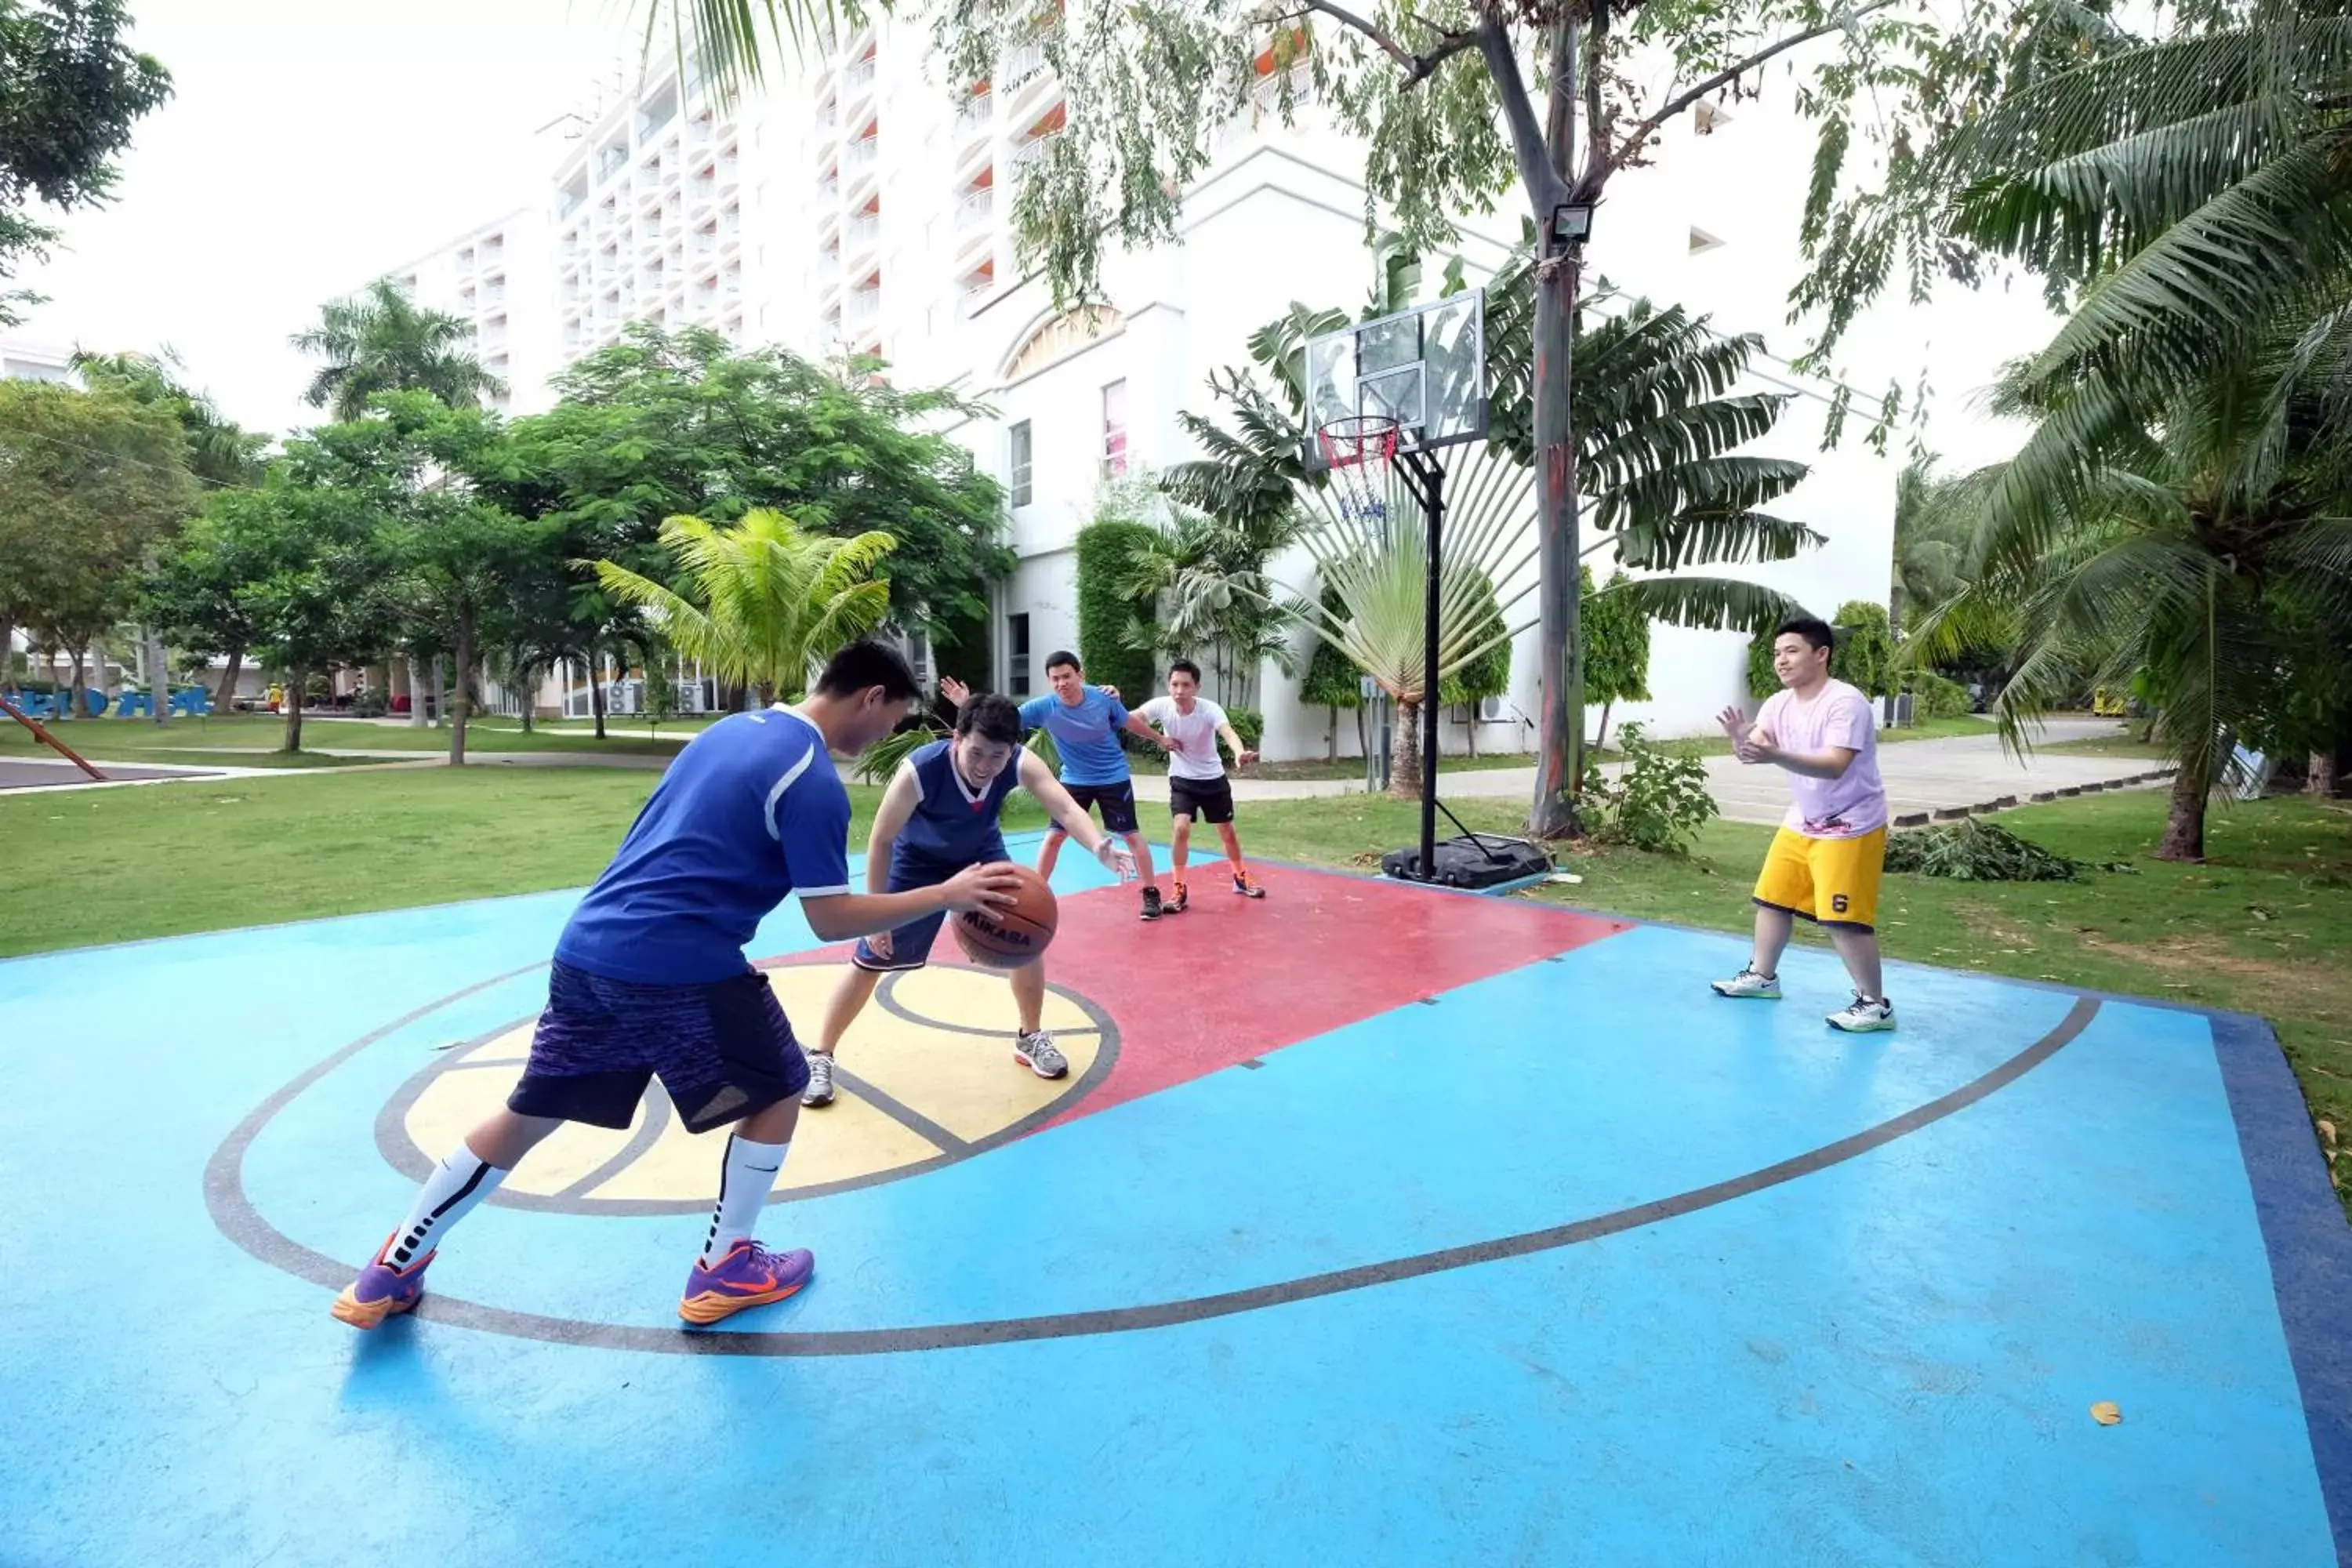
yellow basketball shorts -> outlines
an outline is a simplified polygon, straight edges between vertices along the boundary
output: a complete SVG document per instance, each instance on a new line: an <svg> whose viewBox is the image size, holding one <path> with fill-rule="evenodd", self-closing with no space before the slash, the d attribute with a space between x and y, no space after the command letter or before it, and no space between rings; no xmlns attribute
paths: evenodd
<svg viewBox="0 0 2352 1568"><path fill-rule="evenodd" d="M1887 832L1883 828L1855 837L1811 837L1785 826L1775 835L1753 892L1753 901L1823 924L1869 931L1874 928Z"/></svg>

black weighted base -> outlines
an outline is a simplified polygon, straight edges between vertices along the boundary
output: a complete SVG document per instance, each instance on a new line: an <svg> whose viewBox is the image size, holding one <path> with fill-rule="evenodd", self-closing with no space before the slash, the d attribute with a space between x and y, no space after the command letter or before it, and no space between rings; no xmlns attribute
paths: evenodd
<svg viewBox="0 0 2352 1568"><path fill-rule="evenodd" d="M1480 889L1546 873L1553 868L1548 855L1540 847L1526 840L1489 835L1464 835L1436 843L1433 858L1434 876L1423 877L1417 847L1392 850L1381 858L1382 874L1398 879L1426 881L1461 889Z"/></svg>

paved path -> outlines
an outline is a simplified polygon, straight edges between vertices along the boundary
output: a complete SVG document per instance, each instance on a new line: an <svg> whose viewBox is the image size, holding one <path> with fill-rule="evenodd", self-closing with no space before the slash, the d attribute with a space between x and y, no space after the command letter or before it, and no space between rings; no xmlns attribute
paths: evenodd
<svg viewBox="0 0 2352 1568"><path fill-rule="evenodd" d="M1878 755L1893 811L1898 817L1987 805L2009 796L2021 803L2036 792L2118 784L2149 773L2158 764L2141 759L2042 750L2022 762L2005 753L1989 724L1986 735L1885 743ZM1779 769L1744 765L1728 756L1706 757L1707 785L1726 819L1767 824L1780 821L1789 801L1785 777ZM1533 768L1441 770L1441 795L1450 799L1528 797L1535 786ZM1244 777L1234 782L1237 800L1326 797L1361 793L1361 781L1253 780ZM2122 725L2105 720L2052 720L2042 733L2042 743L2123 733ZM1138 777L1138 797L1160 802L1168 797L1164 777Z"/></svg>

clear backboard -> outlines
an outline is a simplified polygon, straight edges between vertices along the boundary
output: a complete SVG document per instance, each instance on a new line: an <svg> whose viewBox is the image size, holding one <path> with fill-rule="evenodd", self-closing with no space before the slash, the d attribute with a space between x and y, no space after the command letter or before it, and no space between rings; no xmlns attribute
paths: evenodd
<svg viewBox="0 0 2352 1568"><path fill-rule="evenodd" d="M1483 293L1473 289L1409 310L1356 324L1311 340L1306 346L1306 464L1313 471L1331 466L1317 433L1349 420L1395 419L1399 427L1399 450L1436 447L1482 438L1487 430Z"/></svg>

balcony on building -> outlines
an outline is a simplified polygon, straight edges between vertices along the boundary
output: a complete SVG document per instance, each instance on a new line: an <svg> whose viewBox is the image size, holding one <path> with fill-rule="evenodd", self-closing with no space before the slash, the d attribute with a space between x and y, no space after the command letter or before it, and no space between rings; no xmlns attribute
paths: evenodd
<svg viewBox="0 0 2352 1568"><path fill-rule="evenodd" d="M613 177L627 166L629 159L629 150L626 142L615 142L602 148L598 154L596 165L596 181L600 184Z"/></svg>
<svg viewBox="0 0 2352 1568"><path fill-rule="evenodd" d="M970 94L960 106L955 121L955 132L959 139L966 139L985 132L993 123L993 99L989 81L983 79L976 84Z"/></svg>
<svg viewBox="0 0 2352 1568"><path fill-rule="evenodd" d="M508 318L502 314L492 317L483 323L478 339L480 348L486 351L500 348L507 342L509 332Z"/></svg>
<svg viewBox="0 0 2352 1568"><path fill-rule="evenodd" d="M730 262L721 274L719 280L719 290L722 297L730 300L740 298L742 292L742 268L740 261Z"/></svg>
<svg viewBox="0 0 2352 1568"><path fill-rule="evenodd" d="M857 327L871 323L878 318L880 307L880 284L878 273L871 274L856 288L849 291L845 310L845 320L849 326Z"/></svg>
<svg viewBox="0 0 2352 1568"><path fill-rule="evenodd" d="M961 246L992 234L996 197L992 167L982 170L980 175L958 195L953 221L958 243Z"/></svg>
<svg viewBox="0 0 2352 1568"><path fill-rule="evenodd" d="M695 229L690 245L691 257L698 263L715 258L719 248L718 221L714 218Z"/></svg>
<svg viewBox="0 0 2352 1568"><path fill-rule="evenodd" d="M677 88L674 84L662 89L638 110L635 119L635 141L641 146L658 135L677 115L678 103Z"/></svg>
<svg viewBox="0 0 2352 1568"><path fill-rule="evenodd" d="M852 253L868 252L877 244L880 237L880 221L878 197L868 203L866 206L851 216L846 226L846 249Z"/></svg>
<svg viewBox="0 0 2352 1568"><path fill-rule="evenodd" d="M718 123L714 111L706 108L695 113L688 121L686 135L687 145L698 148L709 145L717 134Z"/></svg>
<svg viewBox="0 0 2352 1568"><path fill-rule="evenodd" d="M994 290L996 280L994 258L991 257L959 277L958 287L967 303L977 303Z"/></svg>
<svg viewBox="0 0 2352 1568"><path fill-rule="evenodd" d="M845 100L854 100L867 95L875 86L878 69L876 47L869 45L859 58L851 62L842 72L842 94Z"/></svg>
<svg viewBox="0 0 2352 1568"><path fill-rule="evenodd" d="M473 246L468 245L460 248L454 256L452 264L454 271L461 277L471 274L476 268L476 251Z"/></svg>
<svg viewBox="0 0 2352 1568"><path fill-rule="evenodd" d="M845 167L852 171L870 170L877 163L878 157L878 122L869 121L858 135L851 140L845 148L843 163Z"/></svg>
<svg viewBox="0 0 2352 1568"><path fill-rule="evenodd" d="M837 167L830 161L821 174L816 185L815 197L820 204L831 204L839 202L841 193L841 182Z"/></svg>
<svg viewBox="0 0 2352 1568"><path fill-rule="evenodd" d="M557 215L560 220L568 217L586 202L588 192L588 180L584 172L560 189L557 205Z"/></svg>
<svg viewBox="0 0 2352 1568"><path fill-rule="evenodd" d="M722 247L732 246L740 237L740 205L730 203L719 215L718 220L718 230Z"/></svg>

